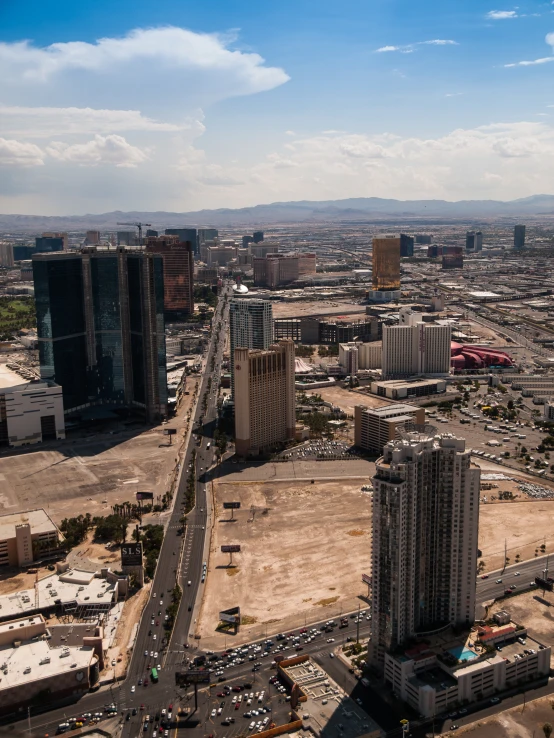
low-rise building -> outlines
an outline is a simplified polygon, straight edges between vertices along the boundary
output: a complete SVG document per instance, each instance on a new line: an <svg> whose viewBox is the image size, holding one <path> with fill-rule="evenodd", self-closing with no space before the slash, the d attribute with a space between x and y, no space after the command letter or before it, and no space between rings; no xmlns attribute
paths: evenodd
<svg viewBox="0 0 554 738"><path fill-rule="evenodd" d="M430 635L420 642L398 653L385 655L385 681L390 684L397 695L425 717L437 716L453 707L478 701L496 694L506 689L548 676L550 669L551 648L530 637L524 627L511 621L505 623L503 618L501 624L475 626L469 634L455 636L451 630Z"/></svg>
<svg viewBox="0 0 554 738"><path fill-rule="evenodd" d="M63 405L62 387L52 381L34 381L10 387L0 388L0 446L9 446L14 447L37 443L47 440L58 440L65 439L65 429Z"/></svg>
<svg viewBox="0 0 554 738"><path fill-rule="evenodd" d="M36 561L55 556L60 551L60 546L64 539L58 528L44 509L40 508L18 513L12 513L0 516L0 566L25 567ZM4 613L0 611L0 619Z"/></svg>
<svg viewBox="0 0 554 738"><path fill-rule="evenodd" d="M9 621L0 624L0 714L6 715L31 704L38 699L53 701L69 697L75 697L88 691L98 679L98 658L94 644L76 646L62 645L55 647L50 642L51 635L42 616L36 615L30 618Z"/></svg>
<svg viewBox="0 0 554 738"><path fill-rule="evenodd" d="M415 423L421 425L425 424L425 410L408 404L395 404L377 408L359 405L354 408L355 440L355 445L371 453L382 453L385 444L398 438L397 428L407 423Z"/></svg>
<svg viewBox="0 0 554 738"><path fill-rule="evenodd" d="M397 400L443 393L446 391L446 381L441 379L414 379L410 380L390 380L371 382L371 392L377 395Z"/></svg>

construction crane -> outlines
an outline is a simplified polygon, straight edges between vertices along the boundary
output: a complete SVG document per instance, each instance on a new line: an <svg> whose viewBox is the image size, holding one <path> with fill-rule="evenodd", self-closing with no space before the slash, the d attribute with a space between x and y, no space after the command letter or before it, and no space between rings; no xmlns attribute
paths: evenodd
<svg viewBox="0 0 554 738"><path fill-rule="evenodd" d="M139 245L141 246L143 245L142 234L142 227L151 227L151 224L138 222L117 222L117 225L133 226L138 228L139 239Z"/></svg>

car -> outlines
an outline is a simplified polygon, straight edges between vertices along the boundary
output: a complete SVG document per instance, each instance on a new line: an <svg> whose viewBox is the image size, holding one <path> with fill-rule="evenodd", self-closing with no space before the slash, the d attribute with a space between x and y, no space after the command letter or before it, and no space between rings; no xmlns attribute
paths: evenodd
<svg viewBox="0 0 554 738"><path fill-rule="evenodd" d="M157 634L154 634L153 636L153 640L157 640Z"/></svg>
<svg viewBox="0 0 554 738"><path fill-rule="evenodd" d="M330 658L334 658L334 653L330 652L329 655Z"/></svg>
<svg viewBox="0 0 554 738"><path fill-rule="evenodd" d="M500 702L500 698L496 697L494 697L490 699L490 704L496 704Z"/></svg>
<svg viewBox="0 0 554 738"><path fill-rule="evenodd" d="M154 651L151 651L150 653L150 657L152 657L153 659L154 655Z"/></svg>
<svg viewBox="0 0 554 738"><path fill-rule="evenodd" d="M457 730L459 726L455 724L454 724L450 726L450 730L452 731Z"/></svg>
<svg viewBox="0 0 554 738"><path fill-rule="evenodd" d="M501 578L496 580L496 584L500 584L502 583L502 579Z"/></svg>
<svg viewBox="0 0 554 738"><path fill-rule="evenodd" d="M141 679L143 678L139 678L138 683L139 686L142 685L143 680Z"/></svg>
<svg viewBox="0 0 554 738"><path fill-rule="evenodd" d="M327 641L327 643L331 643L335 641L335 639L333 638L328 638Z"/></svg>
<svg viewBox="0 0 554 738"><path fill-rule="evenodd" d="M452 719L458 716L458 712L457 711L453 711L455 712L449 713L448 717Z"/></svg>
<svg viewBox="0 0 554 738"><path fill-rule="evenodd" d="M516 589L517 588L516 585L511 585L510 587L510 591L511 589L512 591Z"/></svg>
<svg viewBox="0 0 554 738"><path fill-rule="evenodd" d="M215 717L217 713L216 709L212 709L211 714L211 718L214 718Z"/></svg>
<svg viewBox="0 0 554 738"><path fill-rule="evenodd" d="M158 626L159 626L159 620L156 620L155 625Z"/></svg>
<svg viewBox="0 0 554 738"><path fill-rule="evenodd" d="M131 688L131 693L134 693L136 688L135 689L135 685L132 685Z"/></svg>
<svg viewBox="0 0 554 738"><path fill-rule="evenodd" d="M514 576L520 576L520 572L518 571L517 570L514 574Z"/></svg>
<svg viewBox="0 0 554 738"><path fill-rule="evenodd" d="M357 698L356 701L358 704L359 705L361 706L363 704L361 699L359 698Z"/></svg>
<svg viewBox="0 0 554 738"><path fill-rule="evenodd" d="M144 655L146 657L148 657L149 653L147 650L145 650Z"/></svg>
<svg viewBox="0 0 554 738"><path fill-rule="evenodd" d="M463 715L467 713L467 709L465 708L463 708L459 710L459 714L462 715Z"/></svg>
<svg viewBox="0 0 554 738"><path fill-rule="evenodd" d="M487 574L483 574L481 577L482 580L485 580L489 578L489 575Z"/></svg>

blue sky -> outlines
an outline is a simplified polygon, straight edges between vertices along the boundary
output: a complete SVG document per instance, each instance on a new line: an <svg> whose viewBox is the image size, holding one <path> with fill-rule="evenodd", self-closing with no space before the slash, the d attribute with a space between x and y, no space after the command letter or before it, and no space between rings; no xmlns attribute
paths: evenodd
<svg viewBox="0 0 554 738"><path fill-rule="evenodd" d="M216 207L238 207L277 200L324 199L357 196L508 199L551 191L554 166L554 3L533 1L517 5L473 0L364 0L306 0L269 2L163 0L27 1L0 0L0 212L59 214L125 209L187 210Z"/></svg>

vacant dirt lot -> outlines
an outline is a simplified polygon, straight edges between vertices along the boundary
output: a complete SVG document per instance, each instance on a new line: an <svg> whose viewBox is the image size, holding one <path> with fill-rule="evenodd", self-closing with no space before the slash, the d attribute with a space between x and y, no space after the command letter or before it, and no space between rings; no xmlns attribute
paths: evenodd
<svg viewBox="0 0 554 738"><path fill-rule="evenodd" d="M475 738L543 738L544 734L542 728L545 723L554 723L554 714L552 706L552 696L527 702L523 710L523 705L519 705L492 717L483 719L471 725L459 729L453 734L468 736ZM449 725L452 721L448 721L445 725Z"/></svg>
<svg viewBox="0 0 554 738"><path fill-rule="evenodd" d="M349 302L340 302L332 299L328 302L317 301L309 302L304 301L292 302L273 302L273 317L278 318L312 316L322 316L329 315L355 317L365 316L365 310L364 306Z"/></svg>
<svg viewBox="0 0 554 738"><path fill-rule="evenodd" d="M486 571L491 571L502 567L504 558L504 541L507 540L508 554L513 564L519 552L521 560L526 560L534 557L535 549L546 541L547 551L552 551L554 543L554 501L541 500L539 501L492 504L481 504L480 510L479 546L482 552L482 557L486 564Z"/></svg>
<svg viewBox="0 0 554 738"><path fill-rule="evenodd" d="M5 451L0 457L0 515L43 506L57 524L64 518L87 512L96 515L109 514L112 504L133 500L137 491L152 491L155 495L161 495L169 489L183 437L187 407L192 401L193 384L191 380L191 393L170 425L179 429L171 447L161 425L144 431L139 427L118 429L114 434L106 432L82 437L69 436L68 440L31 447L22 452Z"/></svg>
<svg viewBox="0 0 554 738"><path fill-rule="evenodd" d="M514 597L505 602L505 607L515 622L522 623L528 628L530 635L546 645L554 645L554 593L538 591L534 590ZM491 611L498 611L499 605L491 607ZM551 661L554 665L554 655Z"/></svg>
<svg viewBox="0 0 554 738"><path fill-rule="evenodd" d="M360 596L368 593L360 575L369 571L371 544L371 513L369 496L359 490L365 481L311 481L221 482L214 485L216 511L209 565L210 569L201 620L201 633L204 645L223 643L223 636L214 636L220 610L239 605L248 624L241 629L240 640L247 640L271 623L282 623L284 628L315 621L323 617L356 607ZM234 556L235 568L229 568L229 555L220 553L221 544L241 543L242 551ZM222 501L241 501L241 508L235 516L236 522L224 522L231 516L222 507Z"/></svg>
<svg viewBox="0 0 554 738"><path fill-rule="evenodd" d="M355 405L362 405L373 408L381 407L392 404L391 401L372 395L356 391L347 390L337 386L338 387L322 388L311 391L306 391L306 394L319 394L325 402L329 402L338 407L346 413L353 416Z"/></svg>

